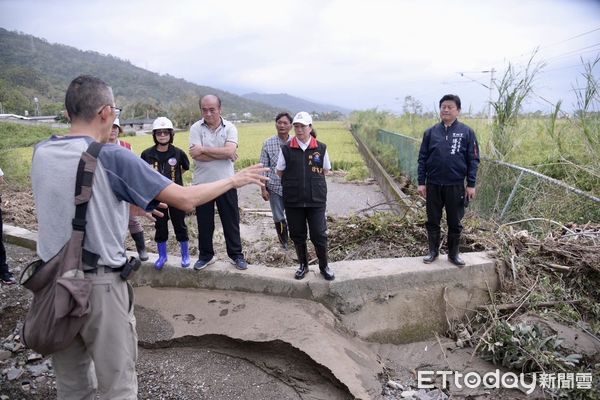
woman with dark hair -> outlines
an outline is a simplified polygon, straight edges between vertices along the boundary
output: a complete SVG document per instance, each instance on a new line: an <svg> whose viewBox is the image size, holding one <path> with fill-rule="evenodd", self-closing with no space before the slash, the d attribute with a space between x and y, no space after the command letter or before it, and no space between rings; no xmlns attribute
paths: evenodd
<svg viewBox="0 0 600 400"><path fill-rule="evenodd" d="M288 224L290 237L294 244L300 265L295 274L295 279L303 279L308 271L307 226L310 233L310 239L313 243L319 263L320 272L327 281L336 278L328 265L327 234L326 220L325 216L327 193L327 188L325 176L331 169L331 165L326 144L317 141L312 124L312 117L306 112L300 112L293 118L293 127L296 134L289 142L281 147L277 165L277 174L282 178L283 196Z"/></svg>

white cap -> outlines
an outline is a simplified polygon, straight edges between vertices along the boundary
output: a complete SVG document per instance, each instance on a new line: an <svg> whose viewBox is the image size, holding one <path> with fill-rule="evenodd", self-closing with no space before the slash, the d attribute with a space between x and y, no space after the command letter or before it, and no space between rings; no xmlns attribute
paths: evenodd
<svg viewBox="0 0 600 400"><path fill-rule="evenodd" d="M119 130L119 133L122 133L123 131L122 126L121 128L119 118L116 118L113 123L113 126L117 126Z"/></svg>
<svg viewBox="0 0 600 400"><path fill-rule="evenodd" d="M312 118L310 114L306 112L303 111L296 114L293 120L293 124L298 123L299 123L306 126L312 124Z"/></svg>
<svg viewBox="0 0 600 400"><path fill-rule="evenodd" d="M159 117L154 120L154 121L152 125L152 130L165 129L169 129L173 130L174 128L172 123L168 118L164 117Z"/></svg>

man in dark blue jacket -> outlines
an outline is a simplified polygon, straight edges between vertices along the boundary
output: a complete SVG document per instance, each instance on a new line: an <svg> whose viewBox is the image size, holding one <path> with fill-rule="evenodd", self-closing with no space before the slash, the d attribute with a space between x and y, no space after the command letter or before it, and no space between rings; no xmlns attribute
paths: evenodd
<svg viewBox="0 0 600 400"><path fill-rule="evenodd" d="M418 193L426 198L427 221L426 226L428 235L429 253L422 260L426 263L431 263L438 257L440 244L440 224L443 208L446 209L448 232L448 260L458 266L466 265L459 255L460 236L462 229L461 220L464 215L465 204L475 197L475 188L477 171L479 163L479 149L475 133L471 128L457 120L461 107L460 97L449 94L443 96L439 102L441 122L425 131L420 149L418 161ZM465 191L465 177L467 182L467 186Z"/></svg>

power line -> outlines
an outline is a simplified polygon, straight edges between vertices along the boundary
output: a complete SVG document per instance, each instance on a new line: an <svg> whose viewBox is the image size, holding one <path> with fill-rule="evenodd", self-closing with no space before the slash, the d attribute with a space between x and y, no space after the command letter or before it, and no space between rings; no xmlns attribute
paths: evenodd
<svg viewBox="0 0 600 400"><path fill-rule="evenodd" d="M563 40L546 45L542 45L536 48L535 50L536 52L550 48L567 42L572 40L592 33L598 31L600 31L600 27L597 27L597 28L578 34ZM523 53L519 55L514 57L514 58L518 58L527 56L530 54L528 53Z"/></svg>
<svg viewBox="0 0 600 400"><path fill-rule="evenodd" d="M600 27L594 29L574 36L559 42L545 46L548 47L549 47L560 44L585 35L598 31L600 31Z"/></svg>
<svg viewBox="0 0 600 400"><path fill-rule="evenodd" d="M583 65L581 64L576 64L572 65L558 68L549 69L540 71L539 74L543 74L545 73L552 72L560 70L568 69L576 67L580 67Z"/></svg>
<svg viewBox="0 0 600 400"><path fill-rule="evenodd" d="M592 49L596 47L600 46L600 42L598 42L578 49L572 50L570 50L564 53L555 55L548 58L547 60L550 60L573 54L574 53L583 52L581 51Z"/></svg>
<svg viewBox="0 0 600 400"><path fill-rule="evenodd" d="M466 76L464 72L457 72L460 76L465 78L484 87L487 89L490 89L490 86L486 84L474 79L467 76ZM482 71L477 71L480 72L484 72ZM488 73L491 71L487 71Z"/></svg>
<svg viewBox="0 0 600 400"><path fill-rule="evenodd" d="M543 49L545 50L551 47L585 36L595 32L600 31L600 27L595 28L553 43L539 46L533 50L533 53L521 53L521 54L509 57L505 57L501 59L492 60L490 64L494 65L499 63L503 63L507 61L513 65L517 66L521 66L524 64L518 63L512 63L510 60L518 59L524 57L530 57L530 59L535 55L540 58L542 57L539 51ZM468 73L479 73L482 71L462 71ZM557 56L551 56L550 59L558 58L558 54ZM600 43L595 43L593 46L600 44ZM569 52L574 52L574 50L570 50ZM582 48L584 49L590 46ZM562 57L565 54L561 54Z"/></svg>

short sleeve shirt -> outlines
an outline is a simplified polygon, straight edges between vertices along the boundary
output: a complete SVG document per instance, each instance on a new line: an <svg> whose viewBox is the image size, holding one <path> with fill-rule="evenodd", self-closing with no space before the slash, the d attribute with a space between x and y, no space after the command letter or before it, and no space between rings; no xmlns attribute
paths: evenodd
<svg viewBox="0 0 600 400"><path fill-rule="evenodd" d="M88 205L86 220L86 236L83 248L100 256L99 264L112 267L122 266L127 259L124 245L128 222L130 202L148 211L153 209L159 204L155 197L172 182L159 174L132 152L116 144L105 144L99 154L92 189L92 196ZM42 260L47 261L59 252L70 237L72 230L71 221L75 214L74 196L77 167L82 152L86 150L93 139L86 136L72 136L60 137L54 136L36 145L33 157L31 173L38 225L37 253Z"/></svg>
<svg viewBox="0 0 600 400"><path fill-rule="evenodd" d="M215 131L210 129L203 119L193 124L190 130L190 145L197 144L208 147L225 147L226 143L231 143L238 144L238 133L236 127L229 121L222 119L220 124ZM192 183L197 184L208 183L231 177L235 174L233 161L228 159L221 159L223 160L201 161L193 160L195 164Z"/></svg>

